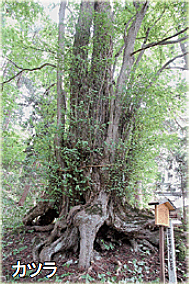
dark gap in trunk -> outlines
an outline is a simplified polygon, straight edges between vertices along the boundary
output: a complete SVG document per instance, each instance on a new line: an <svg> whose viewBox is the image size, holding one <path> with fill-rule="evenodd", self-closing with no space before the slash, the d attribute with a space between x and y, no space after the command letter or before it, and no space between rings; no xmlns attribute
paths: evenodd
<svg viewBox="0 0 189 284"><path fill-rule="evenodd" d="M98 251L101 251L101 248L98 242L100 240L106 241L118 244L118 242L121 242L128 245L132 246L131 241L130 243L129 237L124 234L125 233L119 232L115 229L104 224L99 230L97 234L94 246L94 249Z"/></svg>

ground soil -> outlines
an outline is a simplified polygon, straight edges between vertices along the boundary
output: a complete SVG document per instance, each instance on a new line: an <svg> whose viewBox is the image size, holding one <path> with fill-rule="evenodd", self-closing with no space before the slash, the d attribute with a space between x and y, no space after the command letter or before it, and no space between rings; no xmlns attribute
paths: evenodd
<svg viewBox="0 0 189 284"><path fill-rule="evenodd" d="M29 269L26 265L26 277L21 277L17 276L13 278L12 276L16 269L11 266L16 265L18 260L23 265L32 264L33 260L32 255L32 241L35 236L46 238L49 234L49 232L36 232L32 230L26 231L21 229L19 230L7 230L3 233L2 240L2 278L1 283L13 282L67 282L80 283L103 282L116 282L120 281L135 282L159 282L160 270L159 272L160 266L159 262L158 251L150 252L146 247L138 248L137 253L133 248L130 242L123 237L123 235L113 235L112 232L110 239L103 239L103 235L104 233L98 236L98 243L95 243L95 251L94 258L88 271L84 273L78 270L78 253L67 252L63 255L57 255L54 260L56 263L57 270L54 276L48 279L46 276L52 272L52 269L46 270L42 268L38 275L34 277L30 277L37 269ZM185 275L187 266L185 261L177 261L177 275L179 283L187 281ZM166 282L168 282L167 257L167 253L165 250L165 266ZM99 246L99 241L103 243L103 245ZM23 273L21 268L19 273ZM36 267L38 267L38 263L36 263Z"/></svg>

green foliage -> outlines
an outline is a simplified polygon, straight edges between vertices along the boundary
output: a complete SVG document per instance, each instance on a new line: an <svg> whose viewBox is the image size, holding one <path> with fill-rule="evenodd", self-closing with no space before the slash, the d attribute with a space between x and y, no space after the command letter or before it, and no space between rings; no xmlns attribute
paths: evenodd
<svg viewBox="0 0 189 284"><path fill-rule="evenodd" d="M3 180L3 193L5 197L3 205L10 208L10 219L15 213L15 202L19 201L18 192L23 191L25 183L32 184L32 192L26 200L26 208L46 190L56 199L61 191L79 202L81 195L87 190L93 188L93 181L90 175L86 174L86 168L92 164L97 166L93 160L97 159L99 164L103 159L105 144L104 134L108 127L109 121L100 122L98 111L100 107L98 102L107 106L107 117L110 113L111 103L116 96L109 94L107 96L102 84L104 78L100 77L109 65L117 61L114 77L115 85L121 68L123 51L118 55L119 51L124 42L124 30L128 21L137 12L132 2L113 1L114 21L109 32L110 20L106 14L94 12L94 22L99 30L92 31L89 40L89 44L80 47L80 53L74 54L73 42L79 9L79 3L69 3L66 19L64 66L64 90L66 94L66 110L65 117L66 123L57 127L57 77L56 68L49 66L36 70L45 63L52 64L56 66L59 60L57 56L58 42L58 26L46 13L47 8L36 2L2 1L2 10L3 82L15 77L10 82L3 84L2 101L3 108L2 135L3 156L2 161L3 167L6 171ZM170 59L179 54L179 42L175 45L159 45L146 50L138 66L133 65L129 79L125 84L121 95L122 117L119 127L123 129L119 141L108 146L110 151L115 150L112 159L111 166L105 165L100 169L100 173L111 176L111 181L106 188L113 193L126 198L134 205L139 182L142 186L142 195L147 196L152 192L159 177L157 169L157 158L161 150L165 148L183 155L181 147L182 143L177 130L172 131L170 126L174 124L176 117L185 111L186 93L186 81L183 77L181 70L166 69L157 77L158 70ZM174 34L176 29L181 30L185 28L187 6L186 2L156 1L150 3L135 43L135 51L141 48L148 29L150 29L146 44L159 41ZM86 74L87 84L91 86L90 92L82 91L74 108L69 77L73 77L82 90L81 74ZM103 58L103 54L107 48L110 33L113 44L112 48L113 58ZM65 166L60 175L59 170L60 166L57 162L56 151L60 153ZM55 142L57 136L63 137L63 145L59 148ZM76 131L82 135L87 130L87 140L76 136ZM94 80L100 81L98 91L94 87ZM98 40L105 30L106 34L102 41ZM22 69L31 69L22 72L20 76L15 76ZM7 176L7 172L15 172L12 176ZM7 226L10 226L10 220L6 217ZM110 81L108 87L116 88ZM51 3L49 7L53 9L55 4ZM140 53L135 53L135 61ZM84 61L82 57L83 54L87 55ZM73 109L78 114L73 116ZM33 189L37 183L37 190ZM99 110L104 111L103 107Z"/></svg>
<svg viewBox="0 0 189 284"><path fill-rule="evenodd" d="M107 242L106 244L102 238L101 240L100 240L106 250L110 250L114 249L114 244L111 243L111 242L107 244Z"/></svg>
<svg viewBox="0 0 189 284"><path fill-rule="evenodd" d="M24 246L17 249L14 249L13 251L13 255L19 254L19 253L27 248L27 246Z"/></svg>
<svg viewBox="0 0 189 284"><path fill-rule="evenodd" d="M33 194L28 194L28 196L27 203L22 207L18 206L18 202L21 197L20 192L20 188L18 188L18 184L13 185L13 181L12 180L10 184L11 184L12 188L10 189L7 184L5 185L3 180L2 184L4 188L9 188L7 189L3 189L2 192L2 213L3 231L10 228L15 229L15 228L23 225L21 216L24 216L30 207L33 203L36 197L31 195Z"/></svg>
<svg viewBox="0 0 189 284"><path fill-rule="evenodd" d="M12 168L15 164L15 160L19 164L16 166L17 170L19 166L18 165L21 165L25 157L24 149L24 145L23 144L22 139L19 134L12 131L6 131L8 130L2 132L2 144L3 152L2 163L4 167Z"/></svg>
<svg viewBox="0 0 189 284"><path fill-rule="evenodd" d="M81 278L84 279L85 279L85 283L90 283L91 281L95 281L95 279L88 274L84 274L86 275L82 275Z"/></svg>

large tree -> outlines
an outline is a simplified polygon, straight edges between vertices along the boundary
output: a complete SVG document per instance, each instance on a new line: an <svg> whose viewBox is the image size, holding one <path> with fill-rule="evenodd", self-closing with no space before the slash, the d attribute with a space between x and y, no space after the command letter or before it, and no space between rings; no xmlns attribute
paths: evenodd
<svg viewBox="0 0 189 284"><path fill-rule="evenodd" d="M26 72L40 70L47 67L56 69L56 82L51 83L46 89L47 100L49 104L54 97L53 89L56 84L57 112L57 122L56 129L51 127L53 118L48 124L41 112L42 121L45 125L45 134L39 133L34 143L43 143L45 137L51 137L44 142L48 143L48 170L47 174L49 185L45 190L44 200L39 201L37 205L29 211L22 221L28 226L43 226L52 230L48 239L39 243L34 250L34 259L44 261L51 260L56 253L67 249L80 250L79 259L79 269L85 269L89 267L92 255L94 242L99 229L104 225L124 233L128 238L137 240L146 239L149 246L158 244L155 233L148 230L153 224L153 214L145 210L136 210L133 201L138 193L147 194L147 189L143 186L141 193L141 184L145 183L145 175L150 176L159 149L173 142L164 125L165 119L169 116L170 120L176 115L183 98L181 84L181 77L177 79L177 73L171 68L184 69L188 67L182 63L182 58L187 57L186 42L187 37L186 16L186 2L147 2L135 1L131 2L87 1L81 1L80 7L63 1L60 4L57 43L51 51L50 63L45 63L35 68L21 67L11 60L15 68L20 68L19 72L14 74L3 82L3 87ZM73 14L68 12L73 8L78 17L75 27L74 39L70 38L72 31L69 25ZM27 57L23 66L27 66ZM56 217L56 223L51 224ZM43 49L32 46L37 50ZM53 63L53 56L57 64ZM47 51L48 45L43 48Z"/></svg>

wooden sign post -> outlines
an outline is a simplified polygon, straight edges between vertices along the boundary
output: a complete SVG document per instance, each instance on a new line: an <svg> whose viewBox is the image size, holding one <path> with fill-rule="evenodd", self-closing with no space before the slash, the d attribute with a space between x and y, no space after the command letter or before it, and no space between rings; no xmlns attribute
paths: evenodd
<svg viewBox="0 0 189 284"><path fill-rule="evenodd" d="M160 282L165 283L165 268L164 253L164 228L165 227L161 226L159 228L159 251L160 267Z"/></svg>
<svg viewBox="0 0 189 284"><path fill-rule="evenodd" d="M155 205L155 224L160 226L159 229L159 249L160 269L160 281L161 283L165 283L165 271L164 252L164 227L169 227L169 211L175 210L176 208L170 200L166 198L165 198L158 201L148 203L150 204L148 205Z"/></svg>

